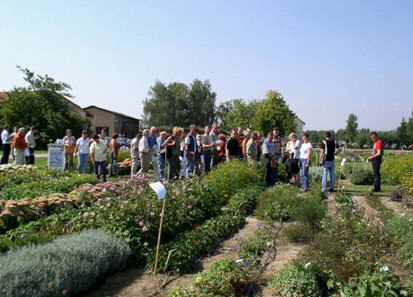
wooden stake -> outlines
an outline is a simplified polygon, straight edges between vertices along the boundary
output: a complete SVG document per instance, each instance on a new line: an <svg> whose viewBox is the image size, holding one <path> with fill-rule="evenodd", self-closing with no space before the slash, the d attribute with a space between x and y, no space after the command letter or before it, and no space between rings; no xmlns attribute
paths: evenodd
<svg viewBox="0 0 413 297"><path fill-rule="evenodd" d="M156 275L157 271L158 261L159 251L161 239L161 235L163 223L165 209L166 203L166 198L163 199L163 204L161 214L160 226L159 227L158 238L156 252L155 261L154 272Z"/></svg>

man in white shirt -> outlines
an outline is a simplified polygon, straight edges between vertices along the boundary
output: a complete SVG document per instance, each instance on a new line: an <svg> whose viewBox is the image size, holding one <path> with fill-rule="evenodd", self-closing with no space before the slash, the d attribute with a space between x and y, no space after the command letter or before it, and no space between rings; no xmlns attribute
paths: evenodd
<svg viewBox="0 0 413 297"><path fill-rule="evenodd" d="M131 175L132 177L136 175L138 170L139 158L139 142L142 136L143 135L139 134L131 141L131 147L130 149L132 162L131 167Z"/></svg>
<svg viewBox="0 0 413 297"><path fill-rule="evenodd" d="M190 131L185 139L185 148L184 148L186 160L186 170L185 174L186 178L190 178L193 176L195 167L195 160L197 149L197 144L196 137L197 129L196 127L193 123L190 127Z"/></svg>
<svg viewBox="0 0 413 297"><path fill-rule="evenodd" d="M212 156L212 151L216 145L212 141L212 139L210 135L210 128L209 126L205 126L205 132L203 136L201 141L202 143L203 152L205 163L205 168L204 172L207 173L210 171L210 168Z"/></svg>
<svg viewBox="0 0 413 297"><path fill-rule="evenodd" d="M150 163L152 158L151 159L152 150L149 145L148 142L149 130L145 129L142 134L142 137L139 142L139 154L141 162L141 168L138 173L138 174L143 175L147 173L148 172Z"/></svg>
<svg viewBox="0 0 413 297"><path fill-rule="evenodd" d="M25 140L27 145L27 147L29 150L29 156L26 156L26 163L29 164L33 164L35 163L35 159L34 150L36 143L35 145L35 140L34 136L35 132L35 128L36 127L32 126L29 131L25 136Z"/></svg>
<svg viewBox="0 0 413 297"><path fill-rule="evenodd" d="M9 157L11 149L11 140L9 132L9 127L10 126L6 125L3 130L1 134L2 143L3 147L3 153L0 164L8 164Z"/></svg>
<svg viewBox="0 0 413 297"><path fill-rule="evenodd" d="M89 149L90 141L88 137L88 133L87 130L83 130L82 133L82 137L81 137L77 140L74 155L75 158L77 153L78 157L78 170L79 174L82 173L86 173L88 169L88 165Z"/></svg>

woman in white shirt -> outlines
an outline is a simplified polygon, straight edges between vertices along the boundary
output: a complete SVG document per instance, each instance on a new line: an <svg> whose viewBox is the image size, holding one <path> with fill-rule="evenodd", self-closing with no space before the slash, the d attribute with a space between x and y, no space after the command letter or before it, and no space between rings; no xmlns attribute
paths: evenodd
<svg viewBox="0 0 413 297"><path fill-rule="evenodd" d="M89 153L90 139L88 138L88 134L87 130L83 130L82 133L82 137L77 140L75 149L74 156L78 155L78 173L86 173L88 169L88 161Z"/></svg>
<svg viewBox="0 0 413 297"><path fill-rule="evenodd" d="M311 160L311 156L313 148L311 143L309 140L309 135L305 132L302 138L303 142L301 146L300 153L300 160L299 164L300 168L300 174L301 180L302 192L307 192L309 187L309 168Z"/></svg>
<svg viewBox="0 0 413 297"><path fill-rule="evenodd" d="M300 152L301 142L297 139L297 135L295 133L291 133L288 137L289 137L289 142L287 143L286 150L289 154L288 169L289 176L292 176L295 185L299 186L300 184L300 176L299 174L300 170L299 166Z"/></svg>

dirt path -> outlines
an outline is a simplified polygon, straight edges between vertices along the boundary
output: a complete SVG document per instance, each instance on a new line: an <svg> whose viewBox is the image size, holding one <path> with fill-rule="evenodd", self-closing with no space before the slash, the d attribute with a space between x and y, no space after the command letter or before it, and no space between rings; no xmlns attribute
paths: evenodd
<svg viewBox="0 0 413 297"><path fill-rule="evenodd" d="M413 218L413 209L411 208L406 207L404 203L402 202L395 201L391 200L391 197L386 197L379 197L380 202L388 209L394 211L395 214L400 215L405 215Z"/></svg>
<svg viewBox="0 0 413 297"><path fill-rule="evenodd" d="M87 297L146 297L156 292L166 279L166 275L161 274L153 275L150 270L146 269L132 268L107 277L103 283L93 291L86 294ZM167 285L164 290L154 296L168 296L168 291L176 287L181 286L188 287L195 275L199 272L207 271L211 263L223 258L236 258L238 254L235 249L238 245L237 238L241 237L246 239L254 235L262 221L252 217L247 217L245 226L237 233L230 238L222 242L216 252L200 261L197 265L193 273L181 276Z"/></svg>
<svg viewBox="0 0 413 297"><path fill-rule="evenodd" d="M352 196L352 198L358 209L363 211L366 216L372 220L381 224L382 224L381 218L380 217L380 213L371 206L370 205L364 196Z"/></svg>

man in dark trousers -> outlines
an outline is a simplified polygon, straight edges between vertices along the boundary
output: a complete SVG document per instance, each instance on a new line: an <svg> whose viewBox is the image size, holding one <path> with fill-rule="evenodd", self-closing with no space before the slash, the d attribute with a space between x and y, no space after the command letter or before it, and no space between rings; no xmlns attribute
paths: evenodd
<svg viewBox="0 0 413 297"><path fill-rule="evenodd" d="M380 192L381 190L381 181L380 168L382 161L383 154L383 150L384 146L382 140L378 138L378 136L376 132L372 132L371 135L371 139L373 140L374 144L372 152L372 154L368 159L372 164L373 171L374 175L374 187L373 191L376 192Z"/></svg>
<svg viewBox="0 0 413 297"><path fill-rule="evenodd" d="M9 132L9 126L6 125L3 130L1 134L1 138L3 146L3 153L0 164L7 164L8 162L11 149L11 138Z"/></svg>

